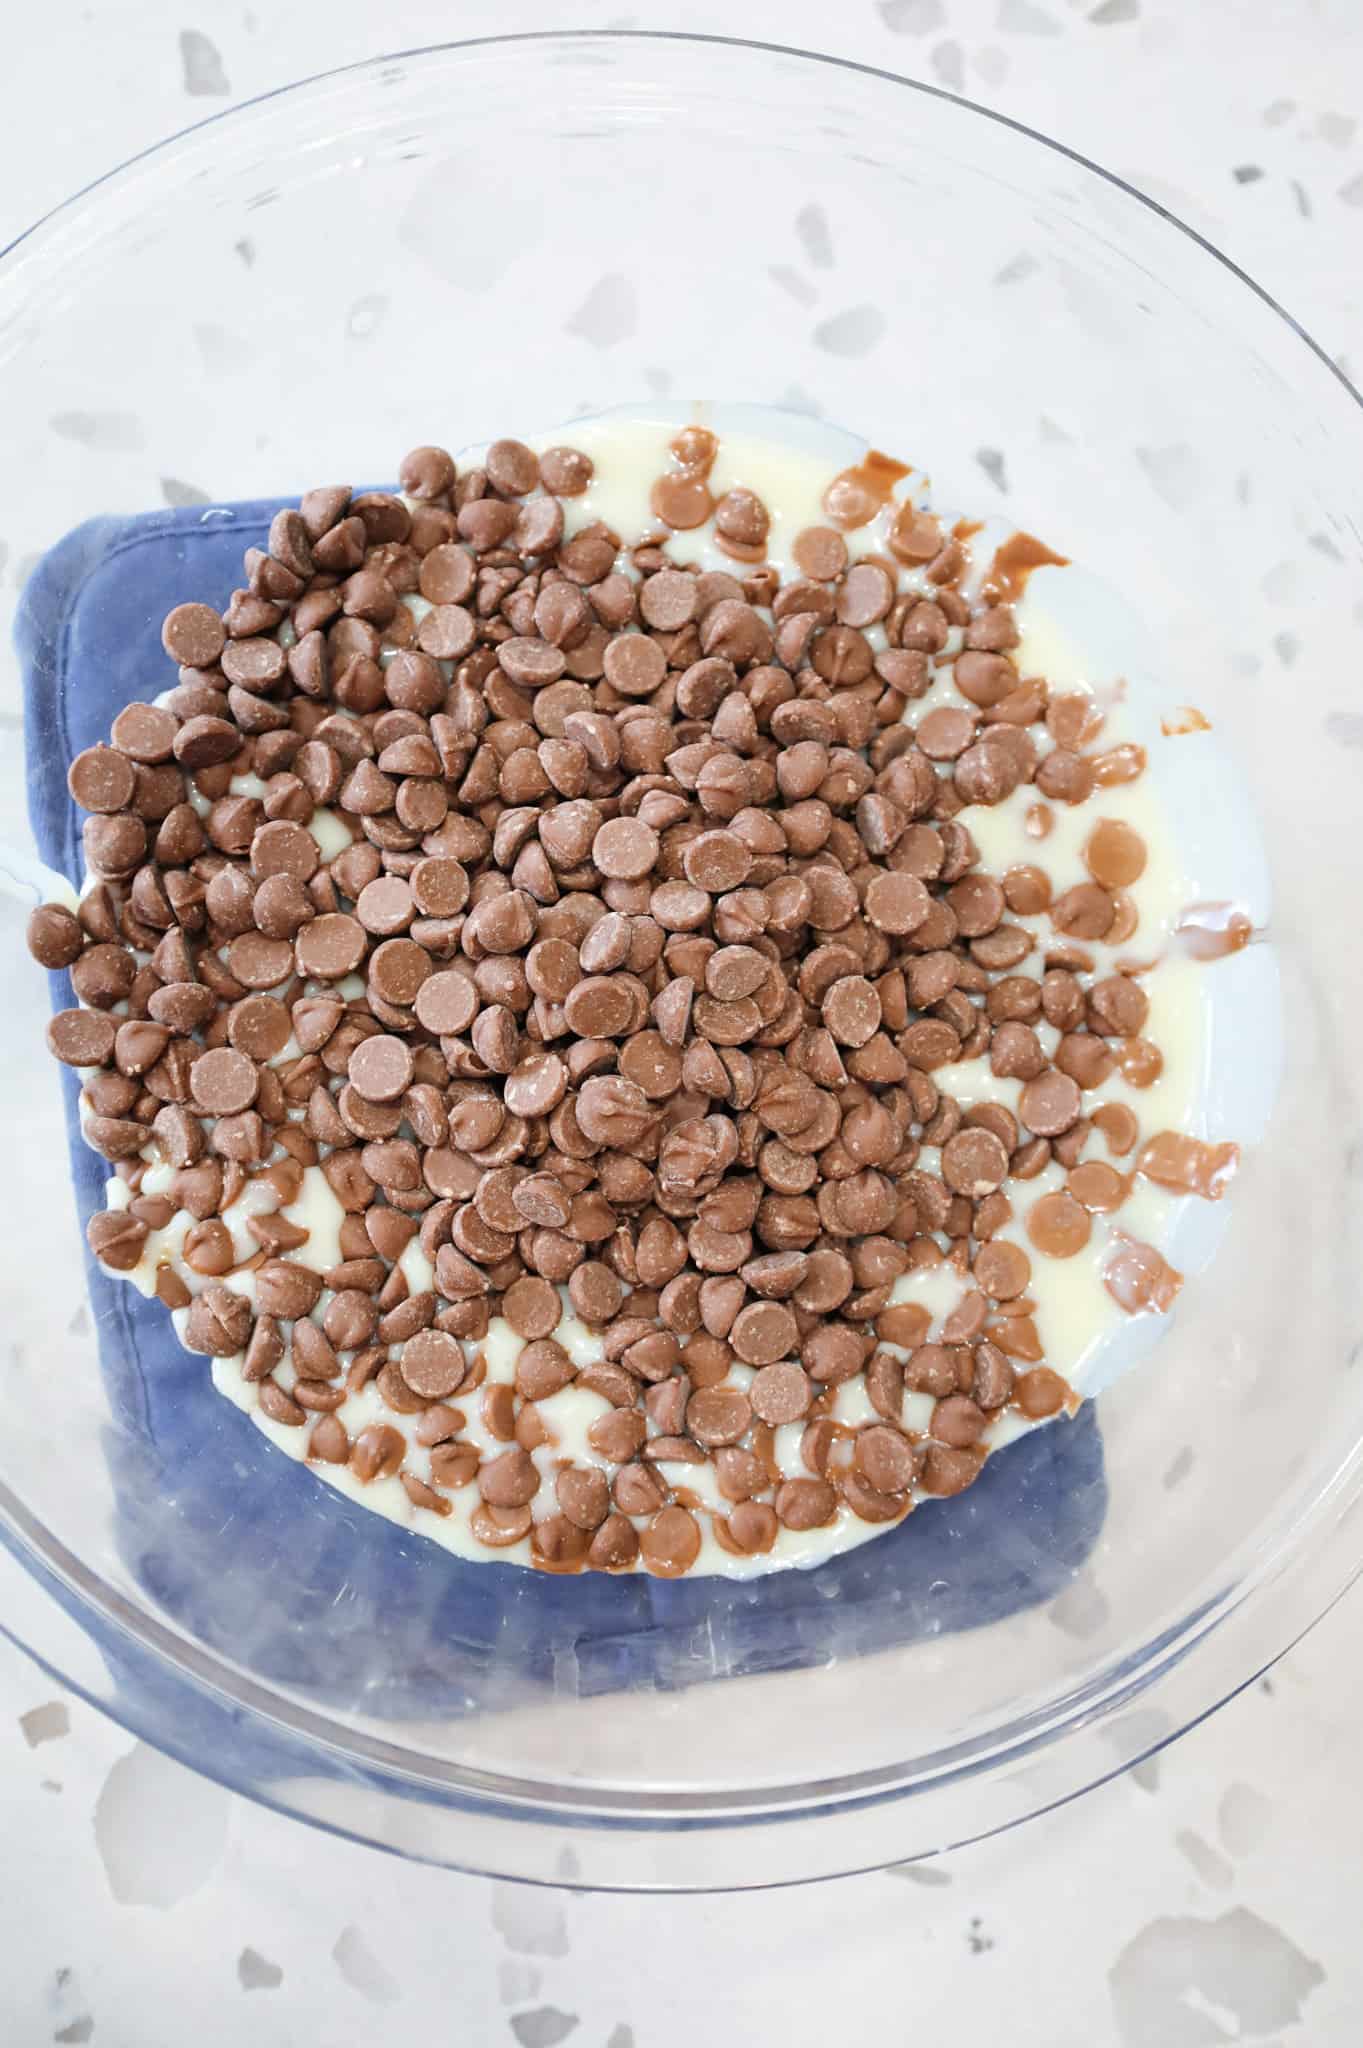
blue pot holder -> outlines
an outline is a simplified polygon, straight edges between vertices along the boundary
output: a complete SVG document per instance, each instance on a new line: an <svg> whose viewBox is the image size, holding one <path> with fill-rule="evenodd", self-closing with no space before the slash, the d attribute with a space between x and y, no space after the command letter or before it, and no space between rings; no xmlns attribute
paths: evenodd
<svg viewBox="0 0 1363 2048"><path fill-rule="evenodd" d="M1071 1422L1033 1432L990 1460L977 1483L956 1498L927 1505L875 1540L811 1570L791 1569L756 1580L553 1577L522 1568L473 1564L350 1502L272 1446L252 1422L212 1389L207 1361L180 1348L165 1310L87 1260L86 1280L112 1416L104 1437L117 1506L115 1538L123 1567L168 1621L255 1677L315 1705L387 1719L459 1715L526 1700L567 1684L579 1697L822 1664L992 1624L1060 1592L1093 1549L1107 1503L1100 1434L1091 1403ZM247 547L264 545L274 504L258 502L91 520L56 545L37 566L22 599L15 632L24 675L31 819L42 861L80 883L80 819L65 786L71 756L103 738L126 701L154 696L174 680L159 641L160 621L173 604L190 597L225 607ZM104 1163L80 1141L74 1076L64 1069L69 1147L81 1222L102 1205ZM66 975L52 975L54 1007L73 1002ZM143 1692L160 1682L150 1665L137 1674Z"/></svg>

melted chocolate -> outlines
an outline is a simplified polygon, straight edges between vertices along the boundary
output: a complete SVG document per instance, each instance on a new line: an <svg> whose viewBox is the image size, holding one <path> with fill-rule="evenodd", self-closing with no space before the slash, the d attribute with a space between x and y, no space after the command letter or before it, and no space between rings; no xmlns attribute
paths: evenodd
<svg viewBox="0 0 1363 2048"><path fill-rule="evenodd" d="M1013 535L996 550L986 578L986 590L993 591L1001 602L1014 602L1022 597L1034 570L1043 566L1069 566L1069 559L1051 549L1034 535L1020 531Z"/></svg>
<svg viewBox="0 0 1363 2048"><path fill-rule="evenodd" d="M1247 947L1254 935L1253 923L1245 912L1227 901L1189 904L1179 915L1175 931L1185 950L1193 959L1206 962L1227 957Z"/></svg>
<svg viewBox="0 0 1363 2048"><path fill-rule="evenodd" d="M1178 736L1212 729L1211 722L1197 707L1183 706L1161 719L1161 731L1166 736Z"/></svg>
<svg viewBox="0 0 1363 2048"><path fill-rule="evenodd" d="M1143 1147L1136 1162L1138 1172L1162 1187L1181 1194L1194 1194L1211 1201L1221 1200L1239 1164L1239 1147L1231 1142L1211 1143L1176 1132L1164 1131L1155 1134Z"/></svg>
<svg viewBox="0 0 1363 2048"><path fill-rule="evenodd" d="M871 448L859 463L839 473L828 486L823 495L823 511L831 524L843 531L850 531L867 524L890 502L895 485L911 473L912 467Z"/></svg>
<svg viewBox="0 0 1363 2048"><path fill-rule="evenodd" d="M1182 1286L1183 1276L1167 1262L1154 1246L1114 1231L1103 1267L1104 1286L1123 1311L1133 1315L1148 1312L1165 1313L1171 1308Z"/></svg>

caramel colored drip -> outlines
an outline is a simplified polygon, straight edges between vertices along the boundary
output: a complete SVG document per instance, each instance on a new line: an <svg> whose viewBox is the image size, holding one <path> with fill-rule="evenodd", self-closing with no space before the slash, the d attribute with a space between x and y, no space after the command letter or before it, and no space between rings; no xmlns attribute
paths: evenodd
<svg viewBox="0 0 1363 2048"><path fill-rule="evenodd" d="M1103 1282L1110 1296L1127 1314L1164 1313L1171 1308L1183 1284L1183 1275L1170 1265L1153 1246L1120 1233L1113 1233L1103 1268Z"/></svg>
<svg viewBox="0 0 1363 2048"><path fill-rule="evenodd" d="M1237 1169L1240 1155L1238 1145L1231 1142L1211 1143L1176 1132L1164 1131L1153 1135L1143 1147L1136 1161L1136 1170L1146 1178L1176 1193L1197 1195L1206 1200L1215 1201L1222 1199Z"/></svg>
<svg viewBox="0 0 1363 2048"><path fill-rule="evenodd" d="M984 529L984 522L971 520L963 517L957 520L952 529L952 537L962 544L966 544Z"/></svg>
<svg viewBox="0 0 1363 2048"><path fill-rule="evenodd" d="M996 550L985 580L986 591L992 591L1001 602L1014 602L1023 596L1032 572L1041 566L1069 566L1069 558L1055 552L1033 535L1020 531L1013 535Z"/></svg>
<svg viewBox="0 0 1363 2048"><path fill-rule="evenodd" d="M1166 736L1178 736L1212 729L1211 722L1200 710L1192 706L1182 706L1166 717L1161 717L1161 732Z"/></svg>
<svg viewBox="0 0 1363 2048"><path fill-rule="evenodd" d="M841 530L849 531L868 524L890 501L895 485L911 473L911 467L871 448L859 463L839 473L828 486L823 494L822 509L830 523Z"/></svg>
<svg viewBox="0 0 1363 2048"><path fill-rule="evenodd" d="M1247 914L1228 902L1208 902L1189 905L1180 913L1175 930L1186 952L1195 960L1212 961L1230 956L1247 946L1254 935L1254 927Z"/></svg>

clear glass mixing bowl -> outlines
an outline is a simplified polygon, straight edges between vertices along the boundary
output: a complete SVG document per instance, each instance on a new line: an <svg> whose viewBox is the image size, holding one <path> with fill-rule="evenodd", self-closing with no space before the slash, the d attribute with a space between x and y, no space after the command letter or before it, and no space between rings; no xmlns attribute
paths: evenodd
<svg viewBox="0 0 1363 2048"><path fill-rule="evenodd" d="M1044 1452L1020 1445L975 1490L855 1553L856 1570L667 1588L476 1569L354 1510L294 1466L290 1514L262 1528L250 1480L264 1443L199 1374L187 1381L175 1457L116 1399L119 1330L95 1328L71 1189L60 1078L41 1045L49 991L21 954L22 888L3 902L9 996L0 1079L6 1426L0 1438L0 1621L40 1659L142 1736L255 1798L410 1855L527 1878L629 1888L788 1882L936 1851L1072 1795L1203 1715L1289 1645L1356 1571L1362 1410L1357 940L1363 414L1328 360L1249 281L1157 208L1059 147L929 88L823 58L711 39L586 32L431 49L320 78L208 122L113 173L23 238L0 263L0 441L6 457L7 614L37 555L91 514L294 492L337 475L382 480L411 443L462 444L652 394L776 402L820 411L937 473L958 501L1009 512L1127 591L1157 642L1173 696L1205 711L1250 789L1268 855L1289 1061L1273 1118L1237 1182L1226 1243L1153 1355ZM7 651L0 719L0 838L30 849L17 668ZM148 617L146 692L166 681ZM231 1513L220 1502L224 1463L242 1481Z"/></svg>

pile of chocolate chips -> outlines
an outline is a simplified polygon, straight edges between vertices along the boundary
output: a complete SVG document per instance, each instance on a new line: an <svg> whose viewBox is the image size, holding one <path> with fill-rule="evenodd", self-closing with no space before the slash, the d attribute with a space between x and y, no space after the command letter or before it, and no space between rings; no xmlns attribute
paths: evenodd
<svg viewBox="0 0 1363 2048"><path fill-rule="evenodd" d="M162 704L132 703L69 771L94 883L75 914L46 905L30 926L34 956L69 971L81 1005L52 1018L50 1049L88 1074L85 1135L130 1185L129 1204L91 1219L93 1252L125 1271L177 1208L195 1216L179 1270L163 1265L157 1291L187 1315L190 1348L244 1359L264 1412L367 1480L397 1471L419 1507L448 1514L450 1488L477 1485L476 1537L495 1548L530 1536L539 1564L684 1571L699 1553L701 1521L677 1469L712 1460L729 1515L714 1520L719 1542L749 1555L849 1511L878 1523L975 1478L988 1425L1010 1404L1035 1417L1068 1404L1030 1315L1028 1254L995 1236L1011 1215L1008 1182L1078 1158L1089 1129L1082 1092L1142 1050L1146 997L1126 975L1093 981L1083 944L1122 933L1121 867L1054 900L1041 867L982 873L963 811L1036 784L1036 820L1142 768L1138 748L1096 753L1090 700L1055 696L1013 664L1019 633L999 580L966 599L966 544L911 507L895 519L888 561L850 561L843 534L875 510L844 477L793 550L800 577L782 584L764 559L769 513L750 491L711 496L712 436L688 429L652 496L658 532L633 548L598 523L565 537L564 504L590 483L588 457L501 440L462 475L443 449L419 448L401 465L402 496L319 488L276 517L225 612L186 602L163 625L180 680ZM537 1402L577 1379L611 1402L589 1437L604 1465L558 1471L556 1511L535 1521ZM508 1448L482 1457L448 1401L480 1384L476 1341L499 1314L526 1340L513 1387L486 1387L484 1417ZM345 1209L341 1264L322 1275L293 1258L307 1231L281 1214L317 1164ZM946 1261L961 1277L961 1302L934 1343L923 1308L889 1299L901 1274ZM223 1213L253 1179L278 1192L253 1213L255 1304L221 1282L237 1263ZM978 1057L1022 1082L1021 1121L998 1103L963 1110L949 1091L953 1064ZM668 532L711 518L735 573L698 573L668 559ZM411 1430L370 1423L352 1442L336 1409L370 1380ZM831 1389L861 1373L880 1422L852 1431L829 1417ZM557 1342L562 1289L604 1353L579 1373ZM1054 937L1040 978L1017 972L1037 943L1011 916L1049 911ZM435 1290L413 1295L397 1262L414 1234L434 1266ZM963 703L904 715L949 662ZM330 859L308 825L324 806L354 834ZM800 1472L776 1464L774 1430L803 1421ZM1083 1204L1059 1194L1055 1250L1088 1222ZM902 1426L906 1389L935 1397L926 1435ZM1108 1105L1110 1149L1135 1142L1130 1112ZM170 1194L138 1192L156 1162L176 1170ZM895 563L919 569L925 594L900 590ZM290 1390L271 1376L289 1348L298 1377ZM1035 1027L1043 1018L1062 1033L1050 1058Z"/></svg>

